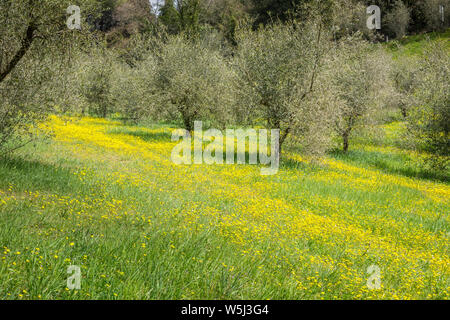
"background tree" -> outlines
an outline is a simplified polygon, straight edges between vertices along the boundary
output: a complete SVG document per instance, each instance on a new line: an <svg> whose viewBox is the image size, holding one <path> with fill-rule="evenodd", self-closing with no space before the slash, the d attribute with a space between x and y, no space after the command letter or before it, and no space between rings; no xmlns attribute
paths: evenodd
<svg viewBox="0 0 450 320"><path fill-rule="evenodd" d="M79 86L81 95L84 97L87 107L88 105L89 114L99 116L104 118L111 112L112 106L110 93L112 84L113 65L115 64L115 57L113 51L108 51L105 47L100 44L98 47L94 47L85 57L85 61L81 63L80 77Z"/></svg>
<svg viewBox="0 0 450 320"><path fill-rule="evenodd" d="M248 5L239 0L210 0L206 2L205 11L205 21L224 35L224 36L231 44L236 45L235 33L240 22L248 19L249 16L248 11Z"/></svg>
<svg viewBox="0 0 450 320"><path fill-rule="evenodd" d="M272 129L280 129L280 151L284 142L296 126L299 133L299 127L309 125L306 123L297 121L299 114L308 114L306 108L311 105L305 103L308 97L313 92L321 65L321 59L328 41L328 36L320 21L311 20L303 24L275 25L266 27L257 31L253 31L249 29L241 30L237 35L237 49L234 62L236 72L239 80L236 88L241 105L236 108L235 113L240 122L255 123L259 119L264 120L261 124Z"/></svg>
<svg viewBox="0 0 450 320"><path fill-rule="evenodd" d="M298 6L305 1L297 0L250 0L251 6L250 12L255 18L255 24L257 25L261 24L266 25L275 22L280 21L285 22L292 18Z"/></svg>
<svg viewBox="0 0 450 320"><path fill-rule="evenodd" d="M116 21L114 18L113 14L119 3L119 0L104 0L102 1L97 1L97 14L93 15L92 14L88 16L88 20L90 25L92 29L104 32L108 32L116 26Z"/></svg>
<svg viewBox="0 0 450 320"><path fill-rule="evenodd" d="M176 34L180 32L181 28L178 12L176 8L175 7L174 0L165 0L164 4L160 10L159 20L162 24L166 26L169 33L172 34Z"/></svg>
<svg viewBox="0 0 450 320"><path fill-rule="evenodd" d="M156 87L159 94L159 108L157 112L160 116L172 120L181 120L186 130L192 131L195 120L206 120L210 123L224 123L229 117L229 107L233 100L231 89L232 83L232 74L219 52L211 50L197 40L188 40L185 34L169 37L167 42L156 55L157 60L156 79Z"/></svg>
<svg viewBox="0 0 450 320"><path fill-rule="evenodd" d="M392 65L392 73L391 75L395 89L392 93L393 103L400 109L402 116L406 119L408 115L410 108L414 105L416 100L414 94L418 84L419 69L419 65L416 59L412 58L407 58L409 59L404 59L395 61Z"/></svg>
<svg viewBox="0 0 450 320"><path fill-rule="evenodd" d="M318 10L323 22L330 22L335 12L333 12L334 6L336 4L336 0L250 0L246 2L249 3L248 9L254 18L255 20L255 26L264 25L281 22L287 22L295 19L302 21L310 17L310 9Z"/></svg>
<svg viewBox="0 0 450 320"><path fill-rule="evenodd" d="M168 0L161 9L161 13L159 19L167 28L170 34L176 34L183 32L191 36L195 36L199 32L202 22L202 14L204 13L205 3L203 0Z"/></svg>
<svg viewBox="0 0 450 320"><path fill-rule="evenodd" d="M416 4L419 8L424 19L426 31L432 31L443 30L450 26L450 0L421 0ZM442 16L439 9L440 5L444 6L444 21L442 21Z"/></svg>
<svg viewBox="0 0 450 320"><path fill-rule="evenodd" d="M156 18L152 13L150 4L148 0L129 0L115 6L112 15L114 26L108 33L108 37L110 41L126 39L133 35L146 32L150 29Z"/></svg>
<svg viewBox="0 0 450 320"><path fill-rule="evenodd" d="M450 81L450 56L447 49L443 43L436 42L429 44L426 53L420 63L421 67L420 81L416 93L419 102L415 108L411 110L411 114L409 118L409 124L410 131L417 139L418 146L434 155L431 159L440 168L448 168L450 151Z"/></svg>
<svg viewBox="0 0 450 320"><path fill-rule="evenodd" d="M335 73L332 78L333 86L336 95L335 108L336 116L335 125L335 129L342 139L343 152L347 152L349 147L349 140L354 129L366 123L374 113L378 109L382 107L384 101L383 97L384 89L388 83L389 57L380 49L376 50L367 42L355 37L351 37L340 42L334 58L332 64Z"/></svg>
<svg viewBox="0 0 450 320"><path fill-rule="evenodd" d="M405 36L407 32L409 26L410 20L410 10L402 1L398 0L394 2L393 7L384 17L385 32L392 38L401 38Z"/></svg>

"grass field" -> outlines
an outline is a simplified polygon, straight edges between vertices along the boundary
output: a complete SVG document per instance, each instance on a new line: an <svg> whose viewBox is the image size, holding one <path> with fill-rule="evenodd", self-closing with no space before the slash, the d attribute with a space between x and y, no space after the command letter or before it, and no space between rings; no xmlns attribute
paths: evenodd
<svg viewBox="0 0 450 320"><path fill-rule="evenodd" d="M171 128L162 126L126 126L114 121L89 118L71 119L52 117L47 129L53 131L53 137L22 149L13 156L0 160L0 299L318 299L446 299L450 298L449 212L450 187L448 174L433 174L424 169L421 162L423 155L388 144L377 144L357 140L347 155L336 151L323 159L321 164L311 163L294 152L286 156L277 175L261 177L258 165L207 165L175 166L169 158L174 144L170 140ZM79 265L82 271L81 290L69 290L66 286L68 265ZM372 275L371 266L379 267L381 279L379 290L366 286ZM384 128L390 141L394 140L399 125L395 123Z"/></svg>
<svg viewBox="0 0 450 320"><path fill-rule="evenodd" d="M400 40L396 40L388 42L386 46L393 55L394 59L400 59L406 57L415 57L422 56L424 52L426 46L426 42L429 41L441 42L444 46L450 50L450 29L445 30L447 31L441 32L434 32L422 34L407 36Z"/></svg>

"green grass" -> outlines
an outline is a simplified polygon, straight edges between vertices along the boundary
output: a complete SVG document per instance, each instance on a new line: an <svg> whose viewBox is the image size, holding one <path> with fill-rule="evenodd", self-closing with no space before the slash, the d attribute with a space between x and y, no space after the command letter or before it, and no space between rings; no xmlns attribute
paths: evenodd
<svg viewBox="0 0 450 320"><path fill-rule="evenodd" d="M391 41L385 45L393 55L394 59L401 59L405 57L418 57L423 55L426 46L428 41L438 41L444 43L450 51L450 29L445 30L447 31L441 32L434 32L403 37L405 38L398 40Z"/></svg>
<svg viewBox="0 0 450 320"><path fill-rule="evenodd" d="M14 185L15 202L1 209L0 232L1 246L16 249L8 256L9 264L0 264L0 298L37 298L90 299L114 299L117 291L121 298L164 299L182 298L184 294L190 296L194 292L182 292L184 286L176 287L176 283L198 282L195 289L204 294L218 297L232 293L233 285L216 260L223 261L237 255L225 245L210 235L214 229L201 231L194 236L183 231L176 216L171 217L170 225L163 218L151 232L145 232L147 218L143 220L135 216L117 222L105 222L99 216L111 214L108 205L113 205L115 197L137 202L149 212L167 212L172 209L170 195L158 195L158 200L165 199L164 207L133 188L105 190L105 186L88 179L83 184L73 172L77 167L76 162L71 169L58 165L47 165L39 161L30 161L19 157L1 159L0 189L7 190L10 185ZM64 290L67 264L83 265L83 293ZM208 253L219 246L222 252L211 260ZM36 200L25 190L37 190L41 195ZM73 212L89 215L87 219L74 219ZM191 278L194 272L202 272L206 277L195 279ZM196 257L200 260L205 260L205 264L201 264L185 257ZM147 244L145 256L141 255L143 243ZM61 199L67 199L71 204L65 205ZM126 284L116 287L126 278ZM41 153L47 146L37 150ZM63 261L72 256L71 261Z"/></svg>
<svg viewBox="0 0 450 320"><path fill-rule="evenodd" d="M54 119L55 140L41 140L34 149L31 145L0 161L0 298L5 299L374 299L411 298L440 299L449 298L448 237L450 231L448 195L450 191L448 175L427 171L413 154L381 145L372 145L366 140L354 140L349 154L334 152L321 164L311 163L294 155L286 156L277 175L265 177L260 175L258 165L227 166L213 165L174 166L170 160L170 128L164 125L124 126L116 122L83 119L65 126ZM68 265L79 265L82 271L82 290L66 289L67 269ZM382 270L382 289L370 290L367 286L367 267L377 264ZM395 144L397 126L389 126L387 131L391 144Z"/></svg>

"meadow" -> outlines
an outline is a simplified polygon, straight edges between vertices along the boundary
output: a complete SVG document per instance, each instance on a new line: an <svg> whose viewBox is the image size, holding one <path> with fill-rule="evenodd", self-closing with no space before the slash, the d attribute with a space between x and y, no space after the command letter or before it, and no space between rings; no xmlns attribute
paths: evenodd
<svg viewBox="0 0 450 320"><path fill-rule="evenodd" d="M450 204L449 135L450 19L437 0L379 2L383 26L371 28L365 0L207 0L165 1L162 8L151 7L148 0L79 0L75 9L70 0L1 0L0 13L0 300L244 300L349 300L408 299L445 300L450 299ZM275 163L276 174L265 176L262 164L176 164L171 156L178 141L172 141L173 130L193 131L197 120L205 124L204 128L276 130L279 140L271 139L271 165ZM281 152L280 168L272 156ZM72 282L76 270L81 282ZM248 161L252 148L246 148Z"/></svg>
<svg viewBox="0 0 450 320"><path fill-rule="evenodd" d="M0 161L0 299L446 299L450 298L449 211L450 187L448 174L433 175L424 169L421 160L426 155L396 147L400 123L391 123L380 128L387 135L384 143L363 139L352 144L348 153L334 152L319 161L306 159L294 152L285 153L278 175L261 176L259 165L174 165L169 157L175 143L170 140L172 128L166 125L127 126L118 121L87 117L75 118L52 116L42 127L52 138L41 138ZM69 265L81 266L81 290L68 290L66 280ZM380 288L367 286L374 266L380 270Z"/></svg>

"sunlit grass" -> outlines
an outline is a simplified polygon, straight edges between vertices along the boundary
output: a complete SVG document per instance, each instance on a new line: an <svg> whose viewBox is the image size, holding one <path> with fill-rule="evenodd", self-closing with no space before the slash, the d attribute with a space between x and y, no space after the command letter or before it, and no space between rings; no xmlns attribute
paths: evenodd
<svg viewBox="0 0 450 320"><path fill-rule="evenodd" d="M49 142L39 142L36 148L27 147L14 156L0 160L0 298L9 299L273 299L448 299L450 294L449 215L450 188L447 175L434 175L423 169L413 153L391 146L356 143L347 156L337 152L315 164L294 153L286 156L278 175L263 177L257 165L177 166L170 161L171 148L176 144L170 141L170 128L163 126L142 127L124 126L119 122L88 118L68 122L54 116L49 124L55 137ZM66 284L68 264L82 267L82 290L67 290ZM371 290L366 286L369 265L378 265L382 273L381 289ZM395 139L396 126L392 125L385 130Z"/></svg>
<svg viewBox="0 0 450 320"><path fill-rule="evenodd" d="M447 31L441 32L434 32L428 33L409 36L403 38L403 39L391 41L385 45L393 55L394 59L400 59L406 57L419 57L423 54L427 44L427 41L438 41L442 43L450 50L450 29L445 30Z"/></svg>

